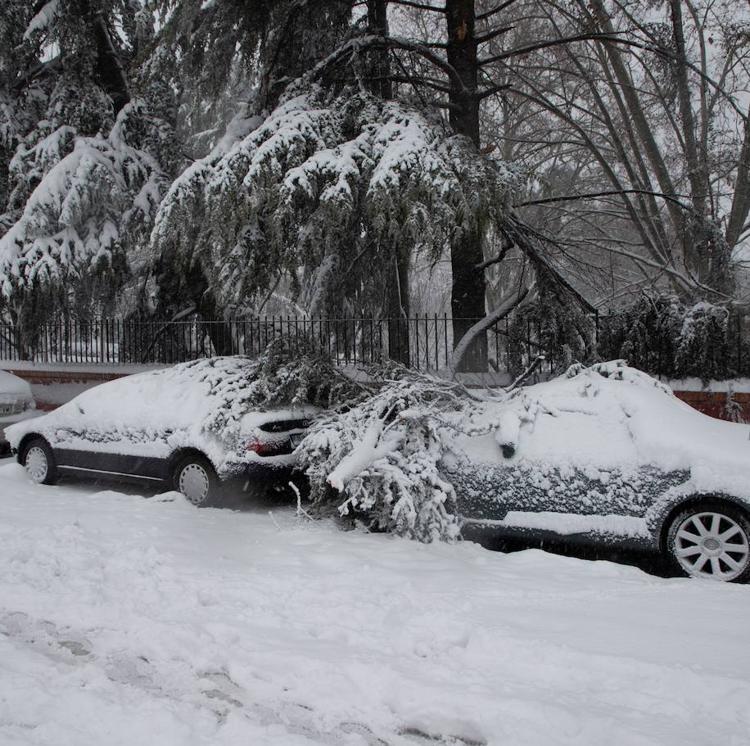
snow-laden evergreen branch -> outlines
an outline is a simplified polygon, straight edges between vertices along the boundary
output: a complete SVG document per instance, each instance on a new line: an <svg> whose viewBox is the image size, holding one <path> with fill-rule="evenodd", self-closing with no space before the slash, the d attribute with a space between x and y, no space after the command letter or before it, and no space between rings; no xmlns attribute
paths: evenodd
<svg viewBox="0 0 750 746"><path fill-rule="evenodd" d="M334 98L316 87L285 100L265 121L227 151L197 162L175 181L159 210L151 243L175 269L198 260L208 267L220 267L212 286L224 304L244 303L273 285L280 273L300 283L301 300L311 313L323 312L346 300L383 297L384 274L391 270L395 251L425 250L438 257L447 247L488 222L500 220L504 196L513 177L505 166L478 156L464 138L446 135L442 123L401 102L380 100L359 91L347 90ZM202 216L200 230L186 237L180 229L187 217Z"/></svg>
<svg viewBox="0 0 750 746"><path fill-rule="evenodd" d="M451 442L458 433L471 428L471 411L478 403L455 384L402 369L373 371L378 390L358 403L343 407L318 421L300 446L300 461L311 482L312 498L319 510L334 506L341 516L359 517L371 527L427 542L437 540L455 540L460 533L460 520L456 508L454 487L442 474L441 463L451 453Z"/></svg>
<svg viewBox="0 0 750 746"><path fill-rule="evenodd" d="M62 282L125 261L126 248L145 240L144 231L150 225L164 190L165 176L156 159L140 143L139 120L144 117L144 104L136 100L123 108L108 136L76 137L74 128L65 126L59 127L27 150L19 149L11 163L11 169L22 169L26 175L35 174L39 182L27 199L22 214L0 240L0 278L2 293L6 300L40 286Z"/></svg>

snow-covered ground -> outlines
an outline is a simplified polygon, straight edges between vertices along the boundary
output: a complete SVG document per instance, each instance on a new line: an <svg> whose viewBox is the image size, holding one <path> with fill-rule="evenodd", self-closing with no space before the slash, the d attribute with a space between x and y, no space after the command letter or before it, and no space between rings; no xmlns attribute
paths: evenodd
<svg viewBox="0 0 750 746"><path fill-rule="evenodd" d="M0 465L0 744L66 746L165 745L443 744L680 746L714 744L745 746L750 742L750 587L650 576L633 567L554 556L534 549L513 554L492 553L473 544L428 546L384 536L340 531L327 522L300 522L290 508L259 506L241 512L194 508L174 493L150 498L78 484L45 488L28 484L18 465Z"/></svg>

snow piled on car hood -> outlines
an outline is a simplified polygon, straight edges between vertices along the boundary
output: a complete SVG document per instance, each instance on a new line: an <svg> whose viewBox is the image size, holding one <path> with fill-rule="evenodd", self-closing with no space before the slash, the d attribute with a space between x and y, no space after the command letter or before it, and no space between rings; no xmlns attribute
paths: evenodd
<svg viewBox="0 0 750 746"><path fill-rule="evenodd" d="M718 490L747 497L750 488L750 426L726 422L704 415L675 397L669 388L642 372L616 361L588 367L575 366L558 379L517 390L508 399L481 405L474 420L487 425L488 434L477 437L467 436L460 439L462 448L475 461L494 463L524 460L563 467L574 464L594 470L651 466L666 472L685 470L691 473L690 488L696 490Z"/></svg>

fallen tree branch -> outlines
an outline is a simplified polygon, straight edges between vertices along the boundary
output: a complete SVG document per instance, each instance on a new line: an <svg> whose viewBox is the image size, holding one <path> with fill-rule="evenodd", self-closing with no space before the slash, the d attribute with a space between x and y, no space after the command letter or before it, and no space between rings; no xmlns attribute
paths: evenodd
<svg viewBox="0 0 750 746"><path fill-rule="evenodd" d="M504 392L509 393L523 384L539 367L546 358L545 354L539 354L532 362L511 384Z"/></svg>
<svg viewBox="0 0 750 746"><path fill-rule="evenodd" d="M481 319L469 328L457 344L454 349L449 368L451 372L452 377L455 378L457 370L470 345L478 335L506 317L516 308L517 308L530 292L530 288L524 288L517 296L509 298L489 315Z"/></svg>

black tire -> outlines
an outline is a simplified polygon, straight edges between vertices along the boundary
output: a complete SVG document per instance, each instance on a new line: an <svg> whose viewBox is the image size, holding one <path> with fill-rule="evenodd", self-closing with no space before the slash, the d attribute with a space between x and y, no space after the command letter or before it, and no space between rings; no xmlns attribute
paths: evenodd
<svg viewBox="0 0 750 746"><path fill-rule="evenodd" d="M56 483L59 477L57 466L53 451L48 442L43 437L35 437L25 442L19 455L19 463L23 465L31 481L40 484L51 485Z"/></svg>
<svg viewBox="0 0 750 746"><path fill-rule="evenodd" d="M207 458L199 454L190 453L178 458L172 471L172 488L182 494L193 504L199 507L209 506L217 503L221 495L221 484L211 463Z"/></svg>
<svg viewBox="0 0 750 746"><path fill-rule="evenodd" d="M682 575L746 584L750 579L750 518L743 510L719 501L709 500L683 510L672 519L666 537L665 551L672 565Z"/></svg>

